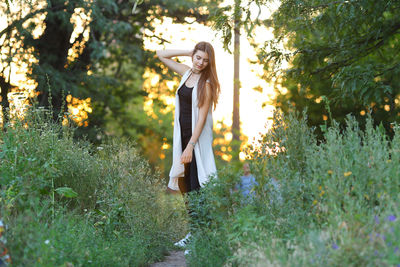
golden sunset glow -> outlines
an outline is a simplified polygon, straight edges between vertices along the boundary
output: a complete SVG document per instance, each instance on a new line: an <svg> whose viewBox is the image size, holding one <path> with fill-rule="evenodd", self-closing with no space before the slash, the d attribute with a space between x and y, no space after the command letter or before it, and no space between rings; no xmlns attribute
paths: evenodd
<svg viewBox="0 0 400 267"><path fill-rule="evenodd" d="M29 99L37 96L35 90L37 86L37 82L27 77L27 72L31 63L37 63L37 59L33 55L33 50L23 54L23 58L19 58L13 57L13 61L7 68L0 64L0 70L5 74L4 76L9 78L8 82L13 86L8 94L10 105L10 118L23 118L25 112L29 104ZM68 63L73 62L83 51L85 44L88 40L90 31L89 26L91 19L91 13L85 15L84 8L75 8L74 13L71 17L71 22L74 26L74 30L71 36L70 42L75 44L68 50ZM91 102L91 98L81 99L75 98L70 95L66 97L69 120L76 122L78 126L88 126L88 113L92 113ZM25 16L29 13L46 7L47 3L43 0L32 0L30 5L26 3L10 4L10 16L21 17ZM45 29L45 24L39 22L43 22L46 16L46 12L36 15L23 23L23 27L27 27L31 22L35 22L36 26L32 33L34 39L39 38L43 33ZM5 61L10 54L16 52L11 50L7 47L3 47L1 51L1 56L0 60ZM0 17L0 30L7 28L7 17L4 15ZM75 42L81 33L84 38L79 42ZM63 124L68 124L68 119L64 117ZM2 123L2 112L0 112L0 123ZM20 45L16 43L15 46L19 47ZM2 39L0 43L5 41Z"/></svg>
<svg viewBox="0 0 400 267"><path fill-rule="evenodd" d="M23 119L29 106L29 103L26 92L16 92L14 93L9 93L8 95L9 99L10 113L10 120L18 118L19 119Z"/></svg>
<svg viewBox="0 0 400 267"><path fill-rule="evenodd" d="M158 118L156 114L154 113L152 104L155 99L163 102L167 107L159 112L166 114L174 109L175 97L170 95L167 91L173 91L176 86L177 86L179 82L176 78L174 81L161 81L160 75L147 69L142 77L144 78L143 89L149 94L145 99L144 106L144 110L146 114L154 119Z"/></svg>
<svg viewBox="0 0 400 267"><path fill-rule="evenodd" d="M0 53L0 69L7 81L12 85L7 96L9 100L9 111L10 119L17 118L22 119L29 103L29 98L35 97L36 94L35 89L37 87L37 83L32 79L28 78L27 71L30 64L38 62L33 55L33 49L27 50L26 53L20 54L16 53L18 49L21 49L22 43L14 38L7 39L11 45L7 46L2 46ZM33 10L27 3L22 3L20 4L14 4L10 5L10 13L9 17L17 18L25 16ZM33 21L44 19L44 15L37 14L23 23L23 27L26 27ZM0 14L0 31L5 29L8 25L7 16ZM36 38L43 33L44 28L40 26L33 28L33 37ZM32 1L35 7L34 10L42 8L45 1ZM0 110L0 123L3 124L3 110ZM3 44L5 40L5 36L0 40L0 44ZM12 62L8 63L9 58L12 58Z"/></svg>
<svg viewBox="0 0 400 267"><path fill-rule="evenodd" d="M92 113L91 100L91 98L81 99L73 97L69 94L66 98L68 111L69 114L69 119L73 121L79 126L83 126L87 127L88 125L88 113ZM69 120L68 119L68 118L64 117L63 124L63 125L67 125Z"/></svg>
<svg viewBox="0 0 400 267"><path fill-rule="evenodd" d="M70 21L74 26L74 30L70 39L70 43L74 45L69 49L68 54L68 63L73 62L83 52L86 43L89 39L90 29L89 24L91 21L91 11L89 14L85 14L85 10L82 8L75 8L74 13L71 17ZM83 38L81 41L75 43L76 39L82 34Z"/></svg>
<svg viewBox="0 0 400 267"><path fill-rule="evenodd" d="M14 54L12 63L7 67L0 63L0 71L4 72L4 76L10 79L10 83L21 91L29 91L26 95L28 97L34 97L34 91L37 85L35 81L27 77L28 64L37 63L37 59L32 56L33 50L29 50L23 54L22 58L17 58ZM26 3L10 4L10 17L23 17L36 10L44 8L46 5L46 1L42 0L31 0L31 6ZM8 47L2 47L0 60L6 63L7 58L16 52L15 49L19 49L20 45L19 43L15 42L12 49ZM23 27L27 27L32 22L43 21L46 14L38 14L27 20L23 23ZM44 24L38 23L33 32L33 36L35 40L44 32ZM4 29L8 26L7 18L4 14L0 14L0 30ZM2 39L0 43L2 43L6 40Z"/></svg>

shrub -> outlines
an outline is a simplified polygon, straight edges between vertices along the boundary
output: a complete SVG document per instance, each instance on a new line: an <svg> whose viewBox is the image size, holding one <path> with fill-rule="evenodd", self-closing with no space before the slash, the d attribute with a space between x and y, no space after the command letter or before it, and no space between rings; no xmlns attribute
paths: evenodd
<svg viewBox="0 0 400 267"><path fill-rule="evenodd" d="M399 216L400 162L400 127L393 124L394 136L390 141L382 127L374 127L371 118L367 118L366 129L362 132L354 118L348 116L344 127L333 121L330 127L322 126L324 140L316 140L312 130L307 125L306 114L289 114L285 116L276 112L273 127L260 138L258 145L248 149L247 154L251 161L251 169L258 183L254 200L246 205L233 189L238 181L239 173L220 172L219 177L206 186L201 194L194 197L203 201L194 201L194 211L201 216L191 246L193 250L190 263L202 267L202 261L215 262L215 266L268 266L392 266L400 263L400 253L394 244L399 242L398 221ZM268 184L272 177L279 181L282 201L277 201L276 195ZM208 236L217 252L207 250L206 244L203 240L203 236ZM218 252L220 247L229 249L222 254ZM379 218L380 224L375 223L375 218Z"/></svg>
<svg viewBox="0 0 400 267"><path fill-rule="evenodd" d="M47 118L45 110L34 110L26 120L9 125L0 134L0 185L0 213L9 226L8 240L14 263L21 266L59 266L64 264L102 266L139 266L159 260L166 251L184 230L184 209L178 198L164 193L165 189L157 173L151 172L149 165L140 155L132 144L113 141L95 148L87 142L74 140L73 129L51 122Z"/></svg>

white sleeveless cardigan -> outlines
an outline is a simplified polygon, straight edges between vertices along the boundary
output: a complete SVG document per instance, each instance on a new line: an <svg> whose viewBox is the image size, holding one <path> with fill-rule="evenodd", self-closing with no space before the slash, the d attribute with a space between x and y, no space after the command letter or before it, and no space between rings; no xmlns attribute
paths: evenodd
<svg viewBox="0 0 400 267"><path fill-rule="evenodd" d="M212 104L210 106L203 129L194 147L194 154L196 159L198 176L200 186L203 186L209 179L210 175L216 174L216 167L212 148L213 136ZM171 169L169 174L170 178L168 185L172 190L179 190L178 183L178 178L184 176L184 166L181 162L182 148L179 118L180 111L178 90L187 80L191 73L191 69L189 69L183 76L176 92L175 103L175 113L173 139L173 160ZM192 96L192 133L193 133L199 117L199 112L197 94L197 84L193 87Z"/></svg>

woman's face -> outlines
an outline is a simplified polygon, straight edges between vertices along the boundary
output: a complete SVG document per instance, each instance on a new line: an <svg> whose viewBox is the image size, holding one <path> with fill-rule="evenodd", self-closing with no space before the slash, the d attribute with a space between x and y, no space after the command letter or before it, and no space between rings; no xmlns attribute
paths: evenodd
<svg viewBox="0 0 400 267"><path fill-rule="evenodd" d="M197 50L195 54L194 54L192 58L193 64L193 68L196 72L200 72L206 68L209 63L209 58L207 53L203 51L199 50Z"/></svg>

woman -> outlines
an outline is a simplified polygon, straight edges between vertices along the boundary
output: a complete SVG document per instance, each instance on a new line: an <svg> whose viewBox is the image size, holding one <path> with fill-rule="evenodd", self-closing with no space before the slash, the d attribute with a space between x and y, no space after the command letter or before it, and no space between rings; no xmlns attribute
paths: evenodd
<svg viewBox="0 0 400 267"><path fill-rule="evenodd" d="M173 161L170 173L170 180L167 186L173 190L180 190L183 194L198 190L208 181L210 176L216 173L215 162L212 147L212 129L213 125L212 118L212 108L216 106L220 91L220 87L216 71L214 50L211 44L204 42L199 42L193 50L161 50L157 51L157 55L162 62L170 69L182 76L181 81L176 94L176 101L173 140ZM191 56L193 65L192 68L186 65L173 60L172 58L179 56Z"/></svg>

